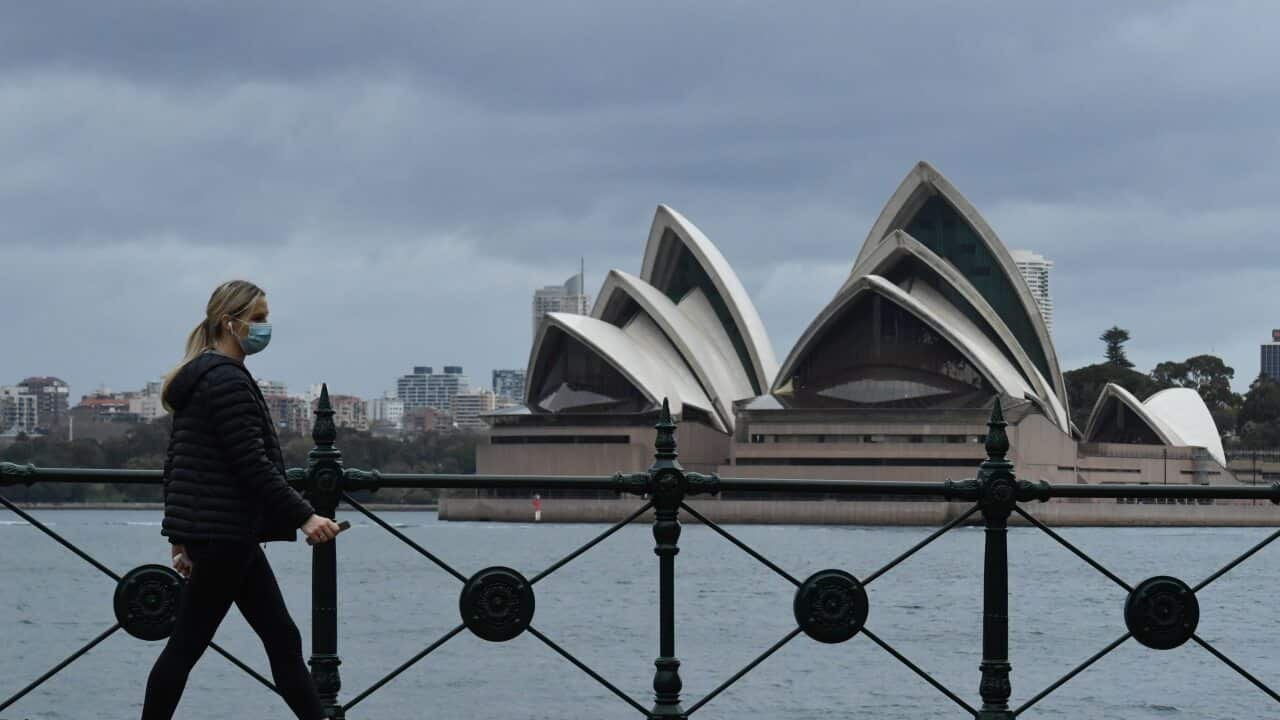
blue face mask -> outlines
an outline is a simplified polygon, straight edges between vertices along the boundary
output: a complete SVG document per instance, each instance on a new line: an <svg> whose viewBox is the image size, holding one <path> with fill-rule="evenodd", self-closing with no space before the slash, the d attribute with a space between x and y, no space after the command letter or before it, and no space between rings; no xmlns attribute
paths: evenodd
<svg viewBox="0 0 1280 720"><path fill-rule="evenodd" d="M271 337L271 323L250 323L237 319L248 326L247 336L239 339L240 346L247 356L261 351L268 345Z"/></svg>

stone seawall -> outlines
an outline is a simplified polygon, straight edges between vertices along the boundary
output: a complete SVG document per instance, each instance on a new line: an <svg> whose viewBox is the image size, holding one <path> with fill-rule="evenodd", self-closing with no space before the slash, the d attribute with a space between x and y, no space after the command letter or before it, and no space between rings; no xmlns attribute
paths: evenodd
<svg viewBox="0 0 1280 720"><path fill-rule="evenodd" d="M912 502L898 501L781 501L696 499L685 501L713 522L733 524L804 524L940 526L966 511L971 504L963 502L927 501ZM1046 503L1028 503L1022 507L1039 520L1053 526L1280 526L1280 507L1260 500L1255 504L1172 505L1054 500ZM440 500L439 515L440 520L471 521L534 522L534 513L529 499L446 497ZM638 509L641 499L607 500L543 498L540 521L555 523L614 523ZM1011 524L1027 524L1016 514L1010 518ZM686 513L681 516L682 522L696 522ZM981 523L980 516L975 515L971 522ZM643 518L652 522L652 511Z"/></svg>

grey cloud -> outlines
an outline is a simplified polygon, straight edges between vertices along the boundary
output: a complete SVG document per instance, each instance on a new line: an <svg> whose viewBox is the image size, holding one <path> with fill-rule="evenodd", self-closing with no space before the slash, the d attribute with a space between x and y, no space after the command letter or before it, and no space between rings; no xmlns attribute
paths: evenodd
<svg viewBox="0 0 1280 720"><path fill-rule="evenodd" d="M1241 268L1270 273L1277 138L1273 92L1280 53L1268 34L1280 9L1248 3L816 3L786 8L764 3L663 3L629 6L591 3L63 3L11 3L0 14L0 264L26 269L0 287L0 303L25 307L36 297L62 336L26 318L6 321L5 332L40 340L19 355L0 353L0 383L63 361L78 393L100 379L123 386L149 378L129 360L146 329L107 323L159 305L173 336L146 351L163 357L224 272L261 277L303 336L320 331L302 307L364 332L377 353L349 351L308 376L346 378L373 393L405 366L457 359L473 369L524 363L529 291L562 280L582 254L596 277L613 265L636 272L653 205L669 202L709 233L755 293L780 357L838 285L878 210L915 160L930 159L984 212L1009 246L1038 249L1056 260L1057 345L1067 368L1092 359L1103 318L1132 326L1135 355L1216 346L1248 377L1266 333L1265 296L1232 277ZM323 361L312 339L263 360L265 370L287 375ZM121 349L84 358L66 336ZM1210 327L1170 333L1177 317L1220 319ZM344 295L332 300L306 281L335 276ZM438 302L466 309L462 319L432 309Z"/></svg>

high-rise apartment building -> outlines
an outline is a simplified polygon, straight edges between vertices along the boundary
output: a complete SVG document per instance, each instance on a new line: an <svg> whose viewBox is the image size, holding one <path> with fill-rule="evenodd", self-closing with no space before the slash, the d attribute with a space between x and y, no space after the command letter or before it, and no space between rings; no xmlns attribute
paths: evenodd
<svg viewBox="0 0 1280 720"><path fill-rule="evenodd" d="M30 394L24 386L5 386L0 388L0 432L27 433L32 433L39 424L39 409L38 398L34 395Z"/></svg>
<svg viewBox="0 0 1280 720"><path fill-rule="evenodd" d="M1020 273L1026 282L1037 305L1047 329L1051 332L1053 327L1053 306L1050 288L1050 273L1053 267L1053 262L1038 254L1027 250L1013 250L1011 254Z"/></svg>
<svg viewBox="0 0 1280 720"><path fill-rule="evenodd" d="M36 397L39 426L47 429L64 426L69 410L69 385L57 377L40 376L25 378L19 387L25 388L25 393Z"/></svg>
<svg viewBox="0 0 1280 720"><path fill-rule="evenodd" d="M405 408L404 402L391 393L387 393L381 398L375 398L367 401L367 415L370 423L383 423L400 430L403 426L403 419Z"/></svg>
<svg viewBox="0 0 1280 720"><path fill-rule="evenodd" d="M1280 329L1273 330L1273 342L1261 345L1261 375L1276 381L1280 381Z"/></svg>
<svg viewBox="0 0 1280 720"><path fill-rule="evenodd" d="M536 290L533 297L532 308L532 328L535 338L542 318L549 312L561 312L585 315L590 313L590 298L586 293L584 283L584 271L579 272L560 285L548 286Z"/></svg>
<svg viewBox="0 0 1280 720"><path fill-rule="evenodd" d="M495 395L491 390L478 389L464 393L460 393L454 397L454 423L459 430L480 430L487 429L488 425L481 419L481 415L491 413L495 407Z"/></svg>
<svg viewBox="0 0 1280 720"><path fill-rule="evenodd" d="M522 400L524 395L526 369L499 369L492 372L492 390L497 399L518 402Z"/></svg>
<svg viewBox="0 0 1280 720"><path fill-rule="evenodd" d="M449 413L453 410L453 398L460 392L465 392L468 388L468 382L461 366L443 366L443 373L435 373L432 366L415 366L412 374L406 375L398 379L396 396L403 402L405 410L421 407L429 407Z"/></svg>
<svg viewBox="0 0 1280 720"><path fill-rule="evenodd" d="M329 398L334 414L333 418L336 427L363 431L369 429L369 421L364 400L358 397L349 395L331 394ZM313 411L318 404L318 400L313 403Z"/></svg>

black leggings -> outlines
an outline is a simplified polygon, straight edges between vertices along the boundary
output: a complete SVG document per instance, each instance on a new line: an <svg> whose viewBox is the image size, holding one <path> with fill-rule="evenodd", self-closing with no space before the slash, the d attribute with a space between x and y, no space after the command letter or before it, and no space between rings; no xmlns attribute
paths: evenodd
<svg viewBox="0 0 1280 720"><path fill-rule="evenodd" d="M316 687L303 659L300 633L287 611L275 577L261 548L256 543L245 541L201 541L188 543L185 547L193 567L181 592L175 627L148 677L142 720L171 720L186 684L190 671L212 640L218 626L234 602L264 644L276 687L299 720L322 720L322 708Z"/></svg>

